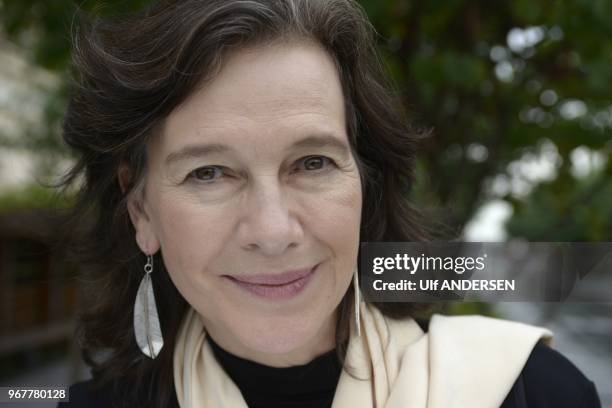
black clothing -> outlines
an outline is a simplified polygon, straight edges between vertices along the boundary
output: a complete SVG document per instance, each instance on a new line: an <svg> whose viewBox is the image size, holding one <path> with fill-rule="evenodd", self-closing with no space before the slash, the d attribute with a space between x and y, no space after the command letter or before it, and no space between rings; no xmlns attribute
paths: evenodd
<svg viewBox="0 0 612 408"><path fill-rule="evenodd" d="M334 351L325 354L303 366L284 368L267 367L229 354L211 341L214 353L221 365L240 389L250 408L259 407L329 407L332 401L340 372ZM520 375L500 408L602 408L594 384L583 375L571 362L558 352L539 342L534 348ZM58 408L95 408L124 407L121 403L111 404L112 396L110 392L101 392L95 393L89 390L90 381L77 383L70 387L70 403L59 403ZM176 398L171 406L178 408ZM133 405L129 408L140 408Z"/></svg>
<svg viewBox="0 0 612 408"><path fill-rule="evenodd" d="M336 388L342 369L337 357L336 350L330 351L316 358L309 363L304 365L284 368L276 368L263 365L238 357L226 351L219 346L209 336L208 340L219 363L240 390L245 400L250 408L267 408L272 407L295 408L329 408L332 404Z"/></svg>
<svg viewBox="0 0 612 408"><path fill-rule="evenodd" d="M539 341L532 351L526 363L500 408L602 408L594 383L589 380L563 355ZM424 332L428 332L429 320L415 319L416 322Z"/></svg>
<svg viewBox="0 0 612 408"><path fill-rule="evenodd" d="M501 407L504 408L602 408L594 383L588 379L566 358L555 350L539 342L534 348L523 369Z"/></svg>

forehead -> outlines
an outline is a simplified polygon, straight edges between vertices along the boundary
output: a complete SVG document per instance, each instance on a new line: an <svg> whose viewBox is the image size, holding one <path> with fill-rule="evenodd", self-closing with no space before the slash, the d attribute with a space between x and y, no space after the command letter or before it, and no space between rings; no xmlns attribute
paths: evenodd
<svg viewBox="0 0 612 408"><path fill-rule="evenodd" d="M319 45L308 42L272 44L239 50L228 55L216 77L199 88L166 119L163 134L173 136L167 142L173 145L180 142L181 138L206 135L206 129L240 129L249 128L276 129L312 124L344 131L344 104L341 84L336 67L330 55Z"/></svg>

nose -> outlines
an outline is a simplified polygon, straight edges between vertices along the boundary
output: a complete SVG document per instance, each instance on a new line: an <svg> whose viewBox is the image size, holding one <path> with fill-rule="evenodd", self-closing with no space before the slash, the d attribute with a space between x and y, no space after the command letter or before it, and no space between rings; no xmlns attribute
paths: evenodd
<svg viewBox="0 0 612 408"><path fill-rule="evenodd" d="M251 185L243 212L243 216L239 225L238 232L240 243L243 248L250 251L259 251L262 255L271 256L281 255L289 249L298 246L303 238L303 230L293 205L293 200L284 189L276 176L262 176L260 181Z"/></svg>

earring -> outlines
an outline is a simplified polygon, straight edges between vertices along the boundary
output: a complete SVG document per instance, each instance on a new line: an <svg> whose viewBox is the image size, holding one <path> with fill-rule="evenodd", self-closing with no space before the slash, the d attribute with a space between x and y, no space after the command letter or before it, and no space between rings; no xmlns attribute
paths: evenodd
<svg viewBox="0 0 612 408"><path fill-rule="evenodd" d="M355 331L358 338L361 332L360 327L360 290L358 276L358 270L356 267L353 276L354 300L354 305L355 313L354 311L355 325Z"/></svg>
<svg viewBox="0 0 612 408"><path fill-rule="evenodd" d="M151 274L153 270L153 259L150 253L147 257L147 262L144 268L145 275L141 281L137 292L134 310L134 331L137 344L143 353L152 359L156 358L163 346L163 340L151 279Z"/></svg>

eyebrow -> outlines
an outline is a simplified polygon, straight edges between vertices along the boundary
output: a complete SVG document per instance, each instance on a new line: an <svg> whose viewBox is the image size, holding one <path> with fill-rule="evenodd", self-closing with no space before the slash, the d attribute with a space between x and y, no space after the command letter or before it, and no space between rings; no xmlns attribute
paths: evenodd
<svg viewBox="0 0 612 408"><path fill-rule="evenodd" d="M171 153L166 157L165 162L167 166L186 159L199 158L213 154L217 154L235 151L234 148L222 143L210 143L206 144L189 145L175 152ZM350 149L346 143L329 134L323 134L308 136L297 141L287 148L287 150L295 148L328 148L334 150L344 158L349 155Z"/></svg>

